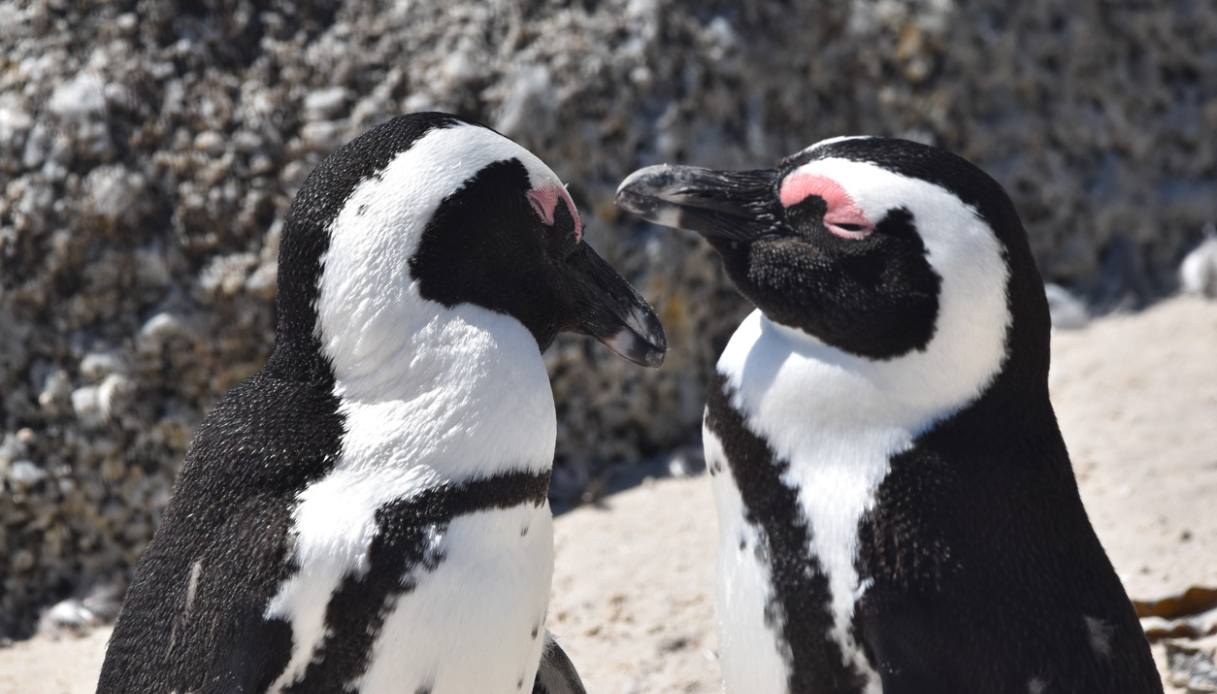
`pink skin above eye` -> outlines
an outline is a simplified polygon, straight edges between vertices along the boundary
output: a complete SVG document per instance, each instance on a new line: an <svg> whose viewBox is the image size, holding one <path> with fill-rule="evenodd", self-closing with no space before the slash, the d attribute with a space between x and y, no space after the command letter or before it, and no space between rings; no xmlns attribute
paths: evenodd
<svg viewBox="0 0 1217 694"><path fill-rule="evenodd" d="M827 208L824 218L825 225L830 232L839 237L849 239L861 239L873 232L874 226L862 210L840 184L824 176L796 172L785 179L780 188L779 196L782 206L788 208L797 204L812 194L825 200ZM843 228L843 225L862 227L857 230Z"/></svg>
<svg viewBox="0 0 1217 694"><path fill-rule="evenodd" d="M574 232L576 243L582 240L582 222L575 205L564 187L557 185L547 185L528 191L527 197L534 210L546 225L552 226L555 222L555 209L560 200L566 205L568 211L574 222Z"/></svg>

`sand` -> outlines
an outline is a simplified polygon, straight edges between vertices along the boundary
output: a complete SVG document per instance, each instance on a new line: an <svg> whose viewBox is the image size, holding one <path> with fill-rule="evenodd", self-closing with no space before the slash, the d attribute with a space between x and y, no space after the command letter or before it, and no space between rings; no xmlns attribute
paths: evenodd
<svg viewBox="0 0 1217 694"><path fill-rule="evenodd" d="M1145 599L1176 593L1193 584L1217 585L1217 448L1217 303L1179 297L1136 314L1102 318L1083 329L1054 335L1052 395L1090 516L1132 598ZM557 562L549 624L580 669L590 693L718 692L712 593L716 524L707 477L653 480L563 515L556 522ZM91 692L109 631L102 628L81 639L50 640L40 637L0 650L0 693L25 692L44 694Z"/></svg>

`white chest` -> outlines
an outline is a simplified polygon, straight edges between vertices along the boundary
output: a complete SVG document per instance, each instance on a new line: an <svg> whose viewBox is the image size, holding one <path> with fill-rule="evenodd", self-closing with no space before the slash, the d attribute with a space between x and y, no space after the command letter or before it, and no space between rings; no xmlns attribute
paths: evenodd
<svg viewBox="0 0 1217 694"><path fill-rule="evenodd" d="M538 507L528 504L516 508L483 512L459 518L450 523L439 543L444 558L433 571L415 571L416 587L399 598L386 619L370 658L371 666L358 683L359 691L371 694L424 690L437 694L476 692L511 694L530 691L544 642L544 624L553 567L552 522L548 504Z"/></svg>
<svg viewBox="0 0 1217 694"><path fill-rule="evenodd" d="M850 632L854 608L868 587L856 570L859 523L874 504L877 491L887 474L892 457L909 448L919 432L948 410L914 392L908 397L887 392L891 376L812 341L802 340L752 314L736 333L718 365L732 395L731 406L739 412L748 430L766 443L773 457L761 464L787 465L775 482L796 495L794 510L809 529L806 546L784 548L811 556L827 582L826 608L832 623L822 638L836 642L848 667L866 677L868 692L879 692L879 681ZM746 505L729 466L742 463L730 460L715 432L704 430L707 463L718 472L713 478L720 525L718 600L722 665L727 692L785 692L793 655L784 639L780 620L800 617L773 613L775 585L765 542L758 542L758 527L746 518L758 515Z"/></svg>
<svg viewBox="0 0 1217 694"><path fill-rule="evenodd" d="M293 634L290 661L272 689L307 679L309 664L334 648L335 628L326 611L332 600L355 581L385 571L395 557L373 557L373 549L385 530L381 513L425 499L435 499L500 476L544 479L552 464L556 427L554 405L548 379L534 339L513 319L465 305L441 312L393 345L387 340L366 346L366 359L335 362L336 388L345 430L339 458L331 471L298 494L291 532L291 555L300 570L281 585L266 610L266 617L288 620ZM349 615L351 623L379 624L361 672L352 674L346 685L361 692L515 692L520 681L530 686L540 657L553 560L551 514L547 503L492 500L494 484L482 483L479 494L469 495L439 522L420 521L426 560L403 562L385 595L359 607L368 614ZM417 523L407 514L403 523Z"/></svg>

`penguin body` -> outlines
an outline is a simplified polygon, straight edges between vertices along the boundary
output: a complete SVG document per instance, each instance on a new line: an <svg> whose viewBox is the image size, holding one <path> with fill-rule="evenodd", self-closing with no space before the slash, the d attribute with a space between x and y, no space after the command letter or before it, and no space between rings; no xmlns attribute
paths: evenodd
<svg viewBox="0 0 1217 694"><path fill-rule="evenodd" d="M732 336L718 364L702 430L720 524L718 599L721 663L727 692L823 694L1158 692L1162 687L1131 605L1086 516L1047 394L1049 321L1041 282L1015 210L999 186L971 164L948 153L910 142L880 138L837 138L812 146L769 171L716 172L688 167L654 167L634 173L619 189L619 202L653 220L703 233L722 257L730 279L758 307Z"/></svg>
<svg viewBox="0 0 1217 694"><path fill-rule="evenodd" d="M544 630L553 558L551 516L546 499L556 430L554 401L540 354L561 330L583 332L639 363L657 364L664 349L662 330L646 302L584 243L577 211L557 177L532 154L487 128L444 114L413 114L380 125L332 154L309 176L293 204L281 243L275 350L264 369L222 397L199 429L156 537L141 559L107 651L98 691L351 692L544 692L538 668L575 693L581 689L574 671Z"/></svg>

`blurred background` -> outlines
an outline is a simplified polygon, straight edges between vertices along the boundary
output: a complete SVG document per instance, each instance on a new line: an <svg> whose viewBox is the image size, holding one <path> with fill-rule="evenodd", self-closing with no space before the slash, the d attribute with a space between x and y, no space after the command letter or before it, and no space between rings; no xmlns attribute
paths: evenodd
<svg viewBox="0 0 1217 694"><path fill-rule="evenodd" d="M0 540L0 637L22 639L44 626L86 626L110 620L128 572L152 534L196 424L218 395L259 368L270 350L278 235L294 191L321 157L368 127L401 113L438 108L480 120L532 149L568 182L596 246L646 293L666 323L672 352L659 372L633 368L586 339L563 339L548 354L560 425L553 495L565 509L657 473L679 475L697 472L703 391L717 354L748 307L728 286L711 252L691 238L626 219L610 203L617 182L638 166L666 161L741 168L764 166L827 136L861 133L901 136L951 148L989 171L1010 193L1022 215L1051 295L1057 327L1084 331L1092 316L1143 309L1181 290L1217 292L1217 241L1203 242L1217 219L1217 3L1200 0L1063 0L720 2L667 0L331 2L18 0L0 3ZM1199 300L1147 329L1149 343L1210 341L1194 353L1217 362L1217 312ZM1217 397L1212 369L1179 380L1200 394L1189 410L1204 431L1217 427ZM1091 379L1088 403L1112 390L1111 382ZM1167 438L1197 440L1191 424ZM712 529L709 500L696 509ZM1107 367L1102 353L1082 376ZM1186 472L1191 489L1211 489ZM1179 268L1191 252L1185 285Z"/></svg>

